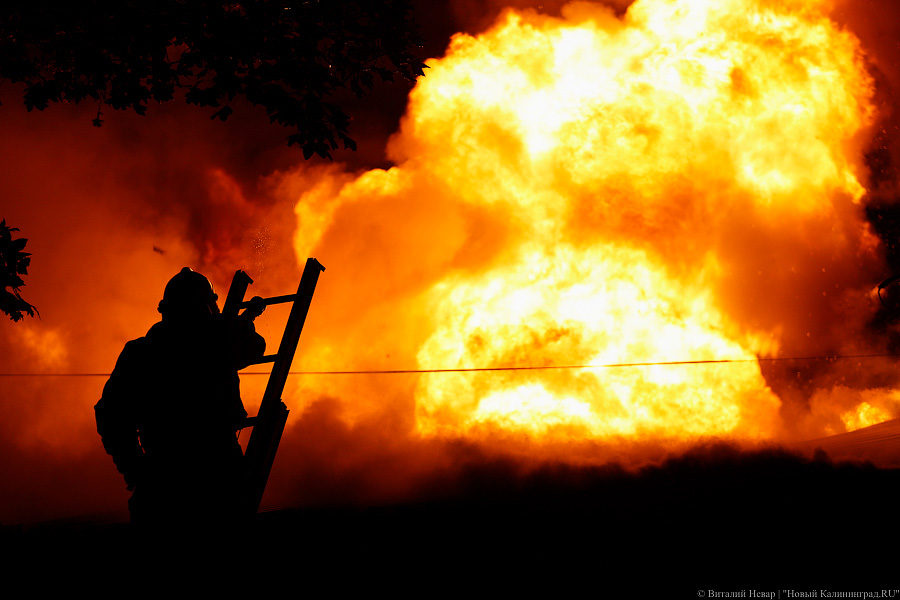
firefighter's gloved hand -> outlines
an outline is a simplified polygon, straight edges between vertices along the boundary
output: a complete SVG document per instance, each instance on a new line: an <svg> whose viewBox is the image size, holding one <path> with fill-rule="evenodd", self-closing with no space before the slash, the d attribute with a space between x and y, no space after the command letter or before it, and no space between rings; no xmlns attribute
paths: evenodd
<svg viewBox="0 0 900 600"><path fill-rule="evenodd" d="M247 307L241 315L244 318L250 319L251 321L262 314L266 307L265 300L259 296L255 296L247 302Z"/></svg>

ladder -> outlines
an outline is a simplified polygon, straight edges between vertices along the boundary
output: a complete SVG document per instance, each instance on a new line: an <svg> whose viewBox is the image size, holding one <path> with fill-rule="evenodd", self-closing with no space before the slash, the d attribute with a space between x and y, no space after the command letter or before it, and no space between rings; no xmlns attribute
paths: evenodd
<svg viewBox="0 0 900 600"><path fill-rule="evenodd" d="M250 514L257 513L284 429L289 411L281 398L319 276L325 269L315 258L308 258L296 293L262 299L265 305L293 303L277 354L264 356L253 364L274 363L272 368L257 416L248 418L247 425L253 427L245 455L246 490L245 507ZM254 282L244 271L238 270L234 276L222 312L227 315L237 315L240 309L250 306L250 302L244 299L248 286Z"/></svg>

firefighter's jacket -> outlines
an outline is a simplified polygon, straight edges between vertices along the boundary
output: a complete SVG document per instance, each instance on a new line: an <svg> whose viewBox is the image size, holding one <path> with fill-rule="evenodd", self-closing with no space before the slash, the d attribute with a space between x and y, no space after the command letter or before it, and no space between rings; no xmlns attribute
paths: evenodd
<svg viewBox="0 0 900 600"><path fill-rule="evenodd" d="M165 320L154 325L147 334L126 344L95 408L97 428L105 448L137 497L142 488L153 488L152 494L161 490L184 499L219 486L237 484L233 480L240 463L241 451L235 435L246 415L240 396L238 370L255 362L264 354L265 340L255 332L251 321L216 315L199 322L174 323Z"/></svg>

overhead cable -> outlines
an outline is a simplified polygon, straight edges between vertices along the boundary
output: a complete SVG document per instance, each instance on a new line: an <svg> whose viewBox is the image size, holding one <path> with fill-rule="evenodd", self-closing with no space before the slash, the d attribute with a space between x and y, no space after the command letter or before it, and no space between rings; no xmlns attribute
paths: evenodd
<svg viewBox="0 0 900 600"><path fill-rule="evenodd" d="M434 369L393 369L290 371L289 375L295 376L306 375L368 375L401 374L456 373L477 372L592 369L619 368L636 368L641 367L744 363L761 362L792 361L856 359L900 356L896 353L878 353L873 354L809 356L803 357L764 357L741 359L723 359L614 363L578 365L509 366L501 367L440 368ZM111 373L0 373L0 377L108 377ZM269 372L243 372L239 375L255 376L269 375Z"/></svg>

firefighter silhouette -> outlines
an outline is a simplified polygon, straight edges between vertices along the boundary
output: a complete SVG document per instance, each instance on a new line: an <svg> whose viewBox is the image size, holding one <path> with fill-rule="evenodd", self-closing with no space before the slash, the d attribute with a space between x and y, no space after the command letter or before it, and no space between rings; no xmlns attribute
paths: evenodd
<svg viewBox="0 0 900 600"><path fill-rule="evenodd" d="M256 302L239 316L221 315L216 302L218 298L206 277L185 267L168 282L158 308L163 320L153 325L144 337L127 342L95 408L97 428L105 447L132 493L128 503L132 525L153 530L217 527L241 516L243 454L235 436L247 414L240 398L238 370L258 361L265 351L265 340L256 332L252 321L265 307Z"/></svg>

